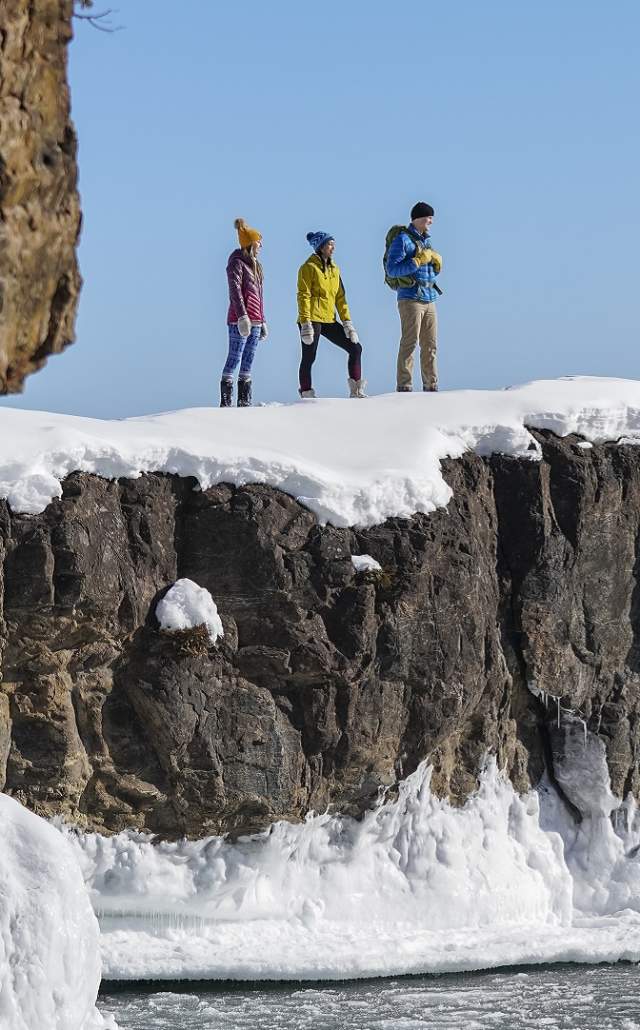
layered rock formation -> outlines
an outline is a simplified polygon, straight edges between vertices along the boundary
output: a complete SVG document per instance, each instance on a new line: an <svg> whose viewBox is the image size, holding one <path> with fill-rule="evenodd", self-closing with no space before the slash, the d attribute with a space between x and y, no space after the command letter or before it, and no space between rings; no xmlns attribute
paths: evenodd
<svg viewBox="0 0 640 1030"><path fill-rule="evenodd" d="M26 375L42 366L48 356L59 352L74 339L74 323L81 281L75 251L80 224L80 210L77 189L76 137L71 120L67 72L67 47L71 37L72 0L2 0L0 7L0 394L20 392Z"/></svg>
<svg viewBox="0 0 640 1030"><path fill-rule="evenodd" d="M202 493L192 480L155 474L113 483L77 472L66 479L63 496L39 516L13 515L3 501L0 510L2 689L0 693L0 779L4 789L41 814L59 814L107 833L133 825L167 836L247 831L331 805L354 813L371 804L380 786L393 784L428 756L435 767L434 788L458 801L471 793L486 749L492 749L518 789L524 790L562 761L562 720L580 716L606 743L613 790L638 792L640 615L638 539L640 527L640 454L636 447L582 445L578 439L535 434L543 442L543 462L469 455L444 466L454 496L447 509L359 531L318 526L315 517L292 498L267 487L215 487ZM178 577L188 577L210 590L222 617L226 635L214 647L201 631L161 632L153 615L156 602ZM380 562L383 572L356 573L350 555L367 552Z"/></svg>

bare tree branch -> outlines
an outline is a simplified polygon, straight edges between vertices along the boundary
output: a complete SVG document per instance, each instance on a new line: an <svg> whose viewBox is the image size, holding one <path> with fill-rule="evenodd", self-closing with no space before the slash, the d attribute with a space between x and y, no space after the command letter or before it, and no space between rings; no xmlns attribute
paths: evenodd
<svg viewBox="0 0 640 1030"><path fill-rule="evenodd" d="M100 31L108 33L113 33L121 30L125 27L121 25L113 25L110 20L113 14L118 12L110 8L92 14L82 13L78 10L74 10L73 17L79 20L84 20ZM94 0L78 0L82 9L91 8Z"/></svg>

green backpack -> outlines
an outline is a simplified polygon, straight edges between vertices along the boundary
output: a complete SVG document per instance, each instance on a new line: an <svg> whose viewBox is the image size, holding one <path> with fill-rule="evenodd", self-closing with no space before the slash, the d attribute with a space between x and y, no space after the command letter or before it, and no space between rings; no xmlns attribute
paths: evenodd
<svg viewBox="0 0 640 1030"><path fill-rule="evenodd" d="M406 226L400 225L393 225L386 234L385 243L385 249L383 257L383 269L385 273L385 281L388 286L395 291L401 288L410 288L414 286L416 281L413 276L408 276L394 277L387 275L386 270L387 255L391 244L396 237L402 232L406 231ZM420 246L417 241L414 241L418 250Z"/></svg>

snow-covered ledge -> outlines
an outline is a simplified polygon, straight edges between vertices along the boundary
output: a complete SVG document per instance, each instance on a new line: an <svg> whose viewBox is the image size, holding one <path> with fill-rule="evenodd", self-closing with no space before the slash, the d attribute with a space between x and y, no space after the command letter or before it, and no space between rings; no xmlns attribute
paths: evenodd
<svg viewBox="0 0 640 1030"><path fill-rule="evenodd" d="M155 612L160 628L166 631L172 632L204 626L207 630L211 643L215 643L224 633L221 619L214 601L209 591L187 578L181 578L175 582L156 606Z"/></svg>
<svg viewBox="0 0 640 1030"><path fill-rule="evenodd" d="M381 572L382 568L379 562L371 556L367 554L362 555L352 555L351 560L354 568L356 572Z"/></svg>
<svg viewBox="0 0 640 1030"><path fill-rule="evenodd" d="M36 514L61 493L61 480L77 469L110 478L134 477L153 471L196 477L203 490L221 481L233 484L266 483L289 493L316 513L320 521L340 526L377 524L390 516L408 516L448 504L451 492L440 471L441 458L456 457L469 450L481 454L496 452L537 460L540 449L526 427L544 428L562 436L575 432L591 443L609 441L640 442L640 381L582 377L535 382L507 390L380 395L357 404L338 398L237 410L191 409L153 416L107 421L0 407L0 497L5 497L15 512Z"/></svg>

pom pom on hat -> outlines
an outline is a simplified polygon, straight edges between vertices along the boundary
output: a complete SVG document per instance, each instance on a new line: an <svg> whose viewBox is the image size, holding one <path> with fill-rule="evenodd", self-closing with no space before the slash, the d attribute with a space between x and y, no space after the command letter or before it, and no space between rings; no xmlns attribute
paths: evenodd
<svg viewBox="0 0 640 1030"><path fill-rule="evenodd" d="M314 251L318 251L326 243L335 239L333 235L322 231L318 231L314 232L310 232L306 234L306 238Z"/></svg>
<svg viewBox="0 0 640 1030"><path fill-rule="evenodd" d="M243 219L237 218L234 222L234 226L238 233L239 241L241 248L249 248L253 243L262 241L262 234L256 229L249 227Z"/></svg>

